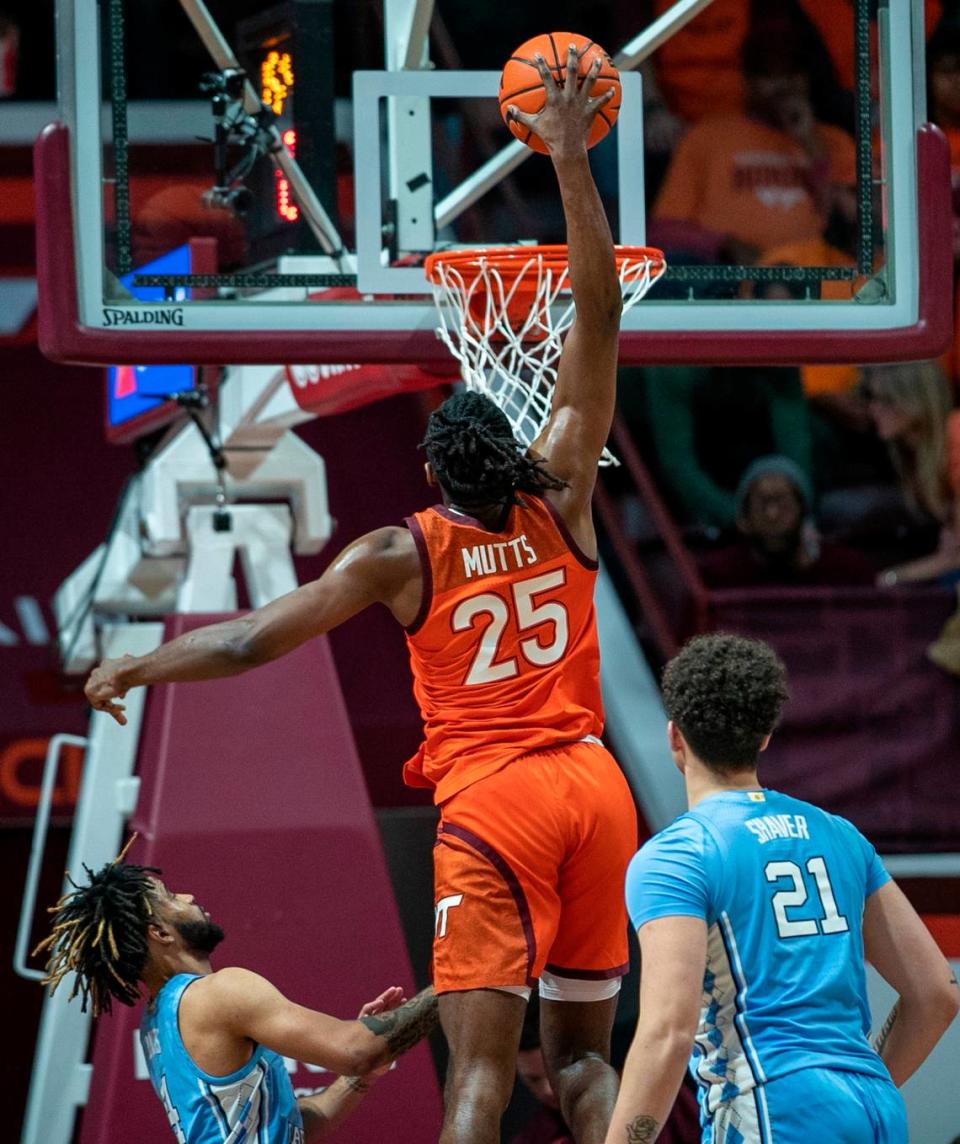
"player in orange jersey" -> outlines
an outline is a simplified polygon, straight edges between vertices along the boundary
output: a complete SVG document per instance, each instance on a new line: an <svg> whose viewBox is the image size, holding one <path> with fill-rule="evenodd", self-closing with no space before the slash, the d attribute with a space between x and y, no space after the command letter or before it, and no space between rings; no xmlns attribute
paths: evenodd
<svg viewBox="0 0 960 1144"><path fill-rule="evenodd" d="M598 740L603 724L593 592L597 563L591 503L597 465L613 416L621 296L607 220L589 168L584 141L599 101L590 97L593 74L578 85L574 51L561 89L541 62L547 106L537 117L519 115L549 146L566 216L571 282L578 314L564 345L549 420L529 453L516 442L505 415L486 397L457 393L431 415L425 441L428 480L439 485L444 504L358 539L336 558L321 578L244 617L191 632L144 656L105 661L86 684L90 704L124 722L122 697L131 686L231 676L280 656L374 603L383 603L406 629L417 696L425 723L425 742L404 770L407 782L432 788L442 815L435 852L436 912L434 982L451 1051L442 1143L493 1144L512 1087L521 1023L531 984L540 979L543 1055L566 1121L582 1144L602 1141L616 1099L617 1077L608 1064L610 1035L621 976L628 966L622 877L636 844L636 811L622 772Z"/></svg>

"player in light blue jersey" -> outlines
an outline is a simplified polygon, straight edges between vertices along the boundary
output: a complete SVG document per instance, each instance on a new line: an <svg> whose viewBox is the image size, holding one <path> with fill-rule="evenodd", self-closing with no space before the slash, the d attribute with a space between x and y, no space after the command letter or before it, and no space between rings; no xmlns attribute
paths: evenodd
<svg viewBox="0 0 960 1144"><path fill-rule="evenodd" d="M188 894L171 894L153 869L125 863L121 855L63 897L55 910L52 935L38 947L52 950L47 980L55 988L69 972L77 974L71 998L80 992L84 1009L90 1001L95 1016L110 1011L113 999L131 1006L141 1000L141 984L148 995L139 1033L150 1076L178 1144L308 1144L328 1137L361 1102L371 1079L431 1030L437 1019L436 997L427 989L405 1005L399 987L393 987L363 1008L357 1021L345 1021L293 1004L262 976L238 967L214 971L209 958L224 932ZM296 1098L282 1057L286 1056L342 1075L320 1094Z"/></svg>
<svg viewBox="0 0 960 1144"><path fill-rule="evenodd" d="M787 696L784 666L766 644L723 634L695 639L667 666L662 683L671 754L684 776L690 810L644 845L627 870L626 900L641 948L640 1015L606 1144L650 1144L667 1118L687 1063L700 1088L703 1144L906 1144L908 1128L898 1087L921 1065L960 1008L956 978L923 923L884 869L870 843L848 821L759 785L756 770ZM870 1045L864 954L900 996L874 1047Z"/></svg>

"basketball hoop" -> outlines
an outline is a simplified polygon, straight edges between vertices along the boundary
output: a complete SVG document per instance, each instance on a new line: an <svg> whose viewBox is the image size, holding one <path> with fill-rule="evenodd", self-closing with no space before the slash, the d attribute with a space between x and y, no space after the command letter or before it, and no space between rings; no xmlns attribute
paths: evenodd
<svg viewBox="0 0 960 1144"><path fill-rule="evenodd" d="M438 334L460 364L461 374L467 387L490 396L509 418L519 441L528 446L537 438L549 415L563 337L574 322L575 308L569 285L569 269L566 245L545 245L442 251L427 256L424 269L431 283L440 319ZM651 247L615 247L615 252L625 311L641 298L666 269L662 252ZM600 463L616 463L606 449Z"/></svg>

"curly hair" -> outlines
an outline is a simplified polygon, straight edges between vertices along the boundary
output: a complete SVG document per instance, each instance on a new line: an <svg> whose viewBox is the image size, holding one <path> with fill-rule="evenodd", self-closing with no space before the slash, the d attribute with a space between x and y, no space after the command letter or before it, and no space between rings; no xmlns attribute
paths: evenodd
<svg viewBox="0 0 960 1144"><path fill-rule="evenodd" d="M728 634L715 634L692 639L665 667L662 682L663 701L668 716L677 726L698 758L720 774L756 767L762 740L774 730L788 694L785 666L770 646L762 642Z"/></svg>
<svg viewBox="0 0 960 1144"><path fill-rule="evenodd" d="M147 927L153 915L154 886L151 875L160 873L159 869L123 863L123 859L132 841L132 837L118 857L94 873L84 864L88 882L80 887L68 877L72 890L65 894L49 912L53 914L51 934L35 948L34 954L49 950L47 973L43 983L50 985L53 993L69 971L77 974L69 999L81 994L83 1012L90 1001L94 1017L110 1012L113 998L131 1007L140 999L139 981L148 954Z"/></svg>
<svg viewBox="0 0 960 1144"><path fill-rule="evenodd" d="M466 507L502 503L515 504L517 491L540 494L549 489L567 488L567 483L548 472L542 460L533 459L515 438L508 418L490 398L470 390L452 395L430 415L422 447L442 487L456 503Z"/></svg>

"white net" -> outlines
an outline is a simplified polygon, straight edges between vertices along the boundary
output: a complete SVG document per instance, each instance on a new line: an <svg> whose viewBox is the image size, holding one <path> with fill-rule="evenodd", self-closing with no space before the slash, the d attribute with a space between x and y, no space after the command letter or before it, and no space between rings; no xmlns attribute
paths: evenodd
<svg viewBox="0 0 960 1144"><path fill-rule="evenodd" d="M466 388L488 394L507 415L519 441L528 446L538 437L549 416L564 335L574 322L575 308L569 287L566 248L523 246L432 255L426 262L440 319L438 334L457 359ZM641 298L666 269L661 252L643 248L617 248L617 259L625 311ZM600 464L617 463L605 449Z"/></svg>

